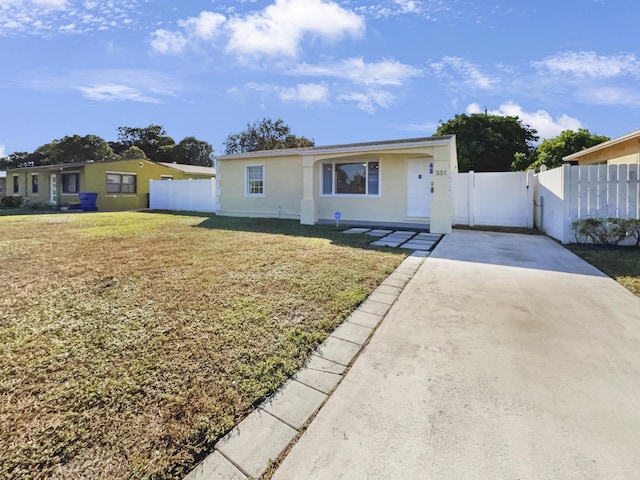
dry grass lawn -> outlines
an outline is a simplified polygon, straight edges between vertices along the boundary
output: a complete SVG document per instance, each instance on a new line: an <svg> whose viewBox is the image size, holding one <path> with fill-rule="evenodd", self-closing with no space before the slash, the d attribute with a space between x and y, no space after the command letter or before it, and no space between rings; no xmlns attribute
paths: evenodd
<svg viewBox="0 0 640 480"><path fill-rule="evenodd" d="M567 247L573 252L615 280L636 295L640 297L640 249L632 247L610 247L594 245L568 245Z"/></svg>
<svg viewBox="0 0 640 480"><path fill-rule="evenodd" d="M307 356L404 258L403 252L371 249L364 235L345 235L328 226L305 227L290 221L235 219L187 215L130 212L20 216L0 216L0 468L0 478L32 479L45 478L75 479L179 478L197 463L219 438L301 366Z"/></svg>

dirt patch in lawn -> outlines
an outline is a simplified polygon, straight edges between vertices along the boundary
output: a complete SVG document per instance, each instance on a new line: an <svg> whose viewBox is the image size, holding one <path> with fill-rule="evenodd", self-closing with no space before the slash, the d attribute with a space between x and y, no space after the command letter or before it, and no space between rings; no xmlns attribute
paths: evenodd
<svg viewBox="0 0 640 480"><path fill-rule="evenodd" d="M218 439L299 368L310 353L405 257L403 252L371 248L365 235L344 235L331 227L305 227L291 221L234 219L132 212L0 217L0 275L3 289L0 301L0 478L175 478L187 473Z"/></svg>

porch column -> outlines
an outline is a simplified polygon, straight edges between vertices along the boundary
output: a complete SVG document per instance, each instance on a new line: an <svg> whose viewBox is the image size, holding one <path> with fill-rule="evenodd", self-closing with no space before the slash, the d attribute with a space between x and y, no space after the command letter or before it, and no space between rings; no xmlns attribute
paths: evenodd
<svg viewBox="0 0 640 480"><path fill-rule="evenodd" d="M313 225L316 223L316 219L314 195L314 182L313 178L314 166L314 157L311 155L302 156L303 186L303 193L301 203L301 209L300 224Z"/></svg>
<svg viewBox="0 0 640 480"><path fill-rule="evenodd" d="M431 206L430 229L431 232L441 234L451 233L453 221L452 188L452 175L457 172L457 159L455 142L453 145L435 147L433 161L434 165L433 184L433 193Z"/></svg>

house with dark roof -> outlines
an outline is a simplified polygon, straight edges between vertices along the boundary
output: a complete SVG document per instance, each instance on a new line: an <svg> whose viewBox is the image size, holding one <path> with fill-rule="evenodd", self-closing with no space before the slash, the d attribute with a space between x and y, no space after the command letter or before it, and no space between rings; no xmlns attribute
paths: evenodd
<svg viewBox="0 0 640 480"><path fill-rule="evenodd" d="M173 163L158 163L143 159L129 159L127 160L101 161L26 167L9 169L6 174L7 178L6 195L21 196L28 199L46 202L56 205L77 205L81 204L79 194L84 192L97 193L96 206L98 210L134 210L148 207L149 180L160 180L204 179L216 177L214 168Z"/></svg>
<svg viewBox="0 0 640 480"><path fill-rule="evenodd" d="M344 224L393 227L406 226L429 228L436 233L449 233L452 226L452 176L458 170L455 135L445 136L252 152L216 157L219 215L231 216L283 218L297 219L303 224L329 223L338 220Z"/></svg>

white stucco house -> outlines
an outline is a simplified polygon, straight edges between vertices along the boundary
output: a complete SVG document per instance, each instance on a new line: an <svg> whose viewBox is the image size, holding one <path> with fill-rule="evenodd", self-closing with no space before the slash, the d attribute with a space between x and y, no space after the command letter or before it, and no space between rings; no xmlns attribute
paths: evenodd
<svg viewBox="0 0 640 480"><path fill-rule="evenodd" d="M216 157L219 214L225 216L260 217L297 219L303 224L335 222L337 216L343 224L377 226L408 226L429 228L433 233L449 233L452 227L452 175L457 172L456 138L452 135L446 136L252 152Z"/></svg>

